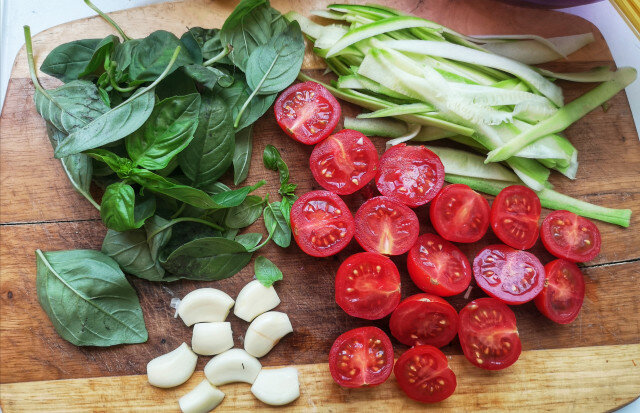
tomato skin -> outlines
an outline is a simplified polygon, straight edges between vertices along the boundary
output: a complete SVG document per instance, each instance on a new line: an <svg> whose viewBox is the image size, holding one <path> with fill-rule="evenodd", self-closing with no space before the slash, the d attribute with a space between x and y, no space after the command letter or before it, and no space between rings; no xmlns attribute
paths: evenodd
<svg viewBox="0 0 640 413"><path fill-rule="evenodd" d="M543 244L550 253L556 257L565 259L572 262L587 262L593 259L599 254L601 245L601 238L600 233L597 227L592 221L568 211L561 210L550 213L544 220L541 227L541 236Z"/></svg>
<svg viewBox="0 0 640 413"><path fill-rule="evenodd" d="M336 127L341 115L341 106L332 94L323 86L315 82L309 81L292 85L279 95L274 105L275 118L282 130L295 140L303 144L312 145L324 140Z"/></svg>
<svg viewBox="0 0 640 413"><path fill-rule="evenodd" d="M364 249L370 252L375 252L385 255L399 255L408 251L415 242L419 233L419 222L416 213L405 205L390 198L379 196L370 199L363 203L356 213L355 220L355 238Z"/></svg>
<svg viewBox="0 0 640 413"><path fill-rule="evenodd" d="M541 313L554 322L561 324L567 324L572 322L577 318L583 303L585 292L585 285L584 278L582 273L575 263L562 259L557 259L545 265L546 279L543 290L540 293L534 300L535 305Z"/></svg>
<svg viewBox="0 0 640 413"><path fill-rule="evenodd" d="M337 338L330 349L329 356L329 366L331 375L335 382L342 387L353 388L365 386L376 386L386 381L390 375L394 364L394 354L391 342L387 335L380 329L376 327L362 327L348 331Z"/></svg>
<svg viewBox="0 0 640 413"><path fill-rule="evenodd" d="M433 200L430 205L430 217L433 227L440 236L448 241L464 243L471 243L480 240L488 230L490 209L488 201L481 195L466 185L460 184L453 184L443 188Z"/></svg>
<svg viewBox="0 0 640 413"><path fill-rule="evenodd" d="M419 345L408 350L398 358L394 368L394 374L399 385L408 397L419 402L428 403L440 402L453 394L457 386L456 374L449 368L446 356L438 348L428 345ZM426 382L427 386L421 388Z"/></svg>
<svg viewBox="0 0 640 413"><path fill-rule="evenodd" d="M416 207L427 203L437 195L444 183L444 167L439 157L434 153L423 146L408 146L404 144L398 144L387 150L380 159L379 168L376 177L376 185L379 191L384 195L412 207Z"/></svg>
<svg viewBox="0 0 640 413"><path fill-rule="evenodd" d="M458 334L462 349L465 356L471 363L478 367L489 370L500 370L508 367L517 361L521 353L522 348L517 328L515 315L511 309L497 299L487 297L474 300L467 304L459 313L460 321L460 326Z"/></svg>
<svg viewBox="0 0 640 413"><path fill-rule="evenodd" d="M431 294L421 293L409 297L402 301L393 312L389 322L391 334L400 342L409 346L424 345L431 345L435 347L441 347L450 343L457 334L459 322L457 312L448 302L441 298Z"/></svg>
<svg viewBox="0 0 640 413"><path fill-rule="evenodd" d="M363 252L352 255L339 266L335 280L335 295L336 303L348 314L354 317L372 320L383 318L392 312L397 306L401 298L400 288L401 284L400 275L394 263L388 258L380 254L368 252Z"/></svg>
<svg viewBox="0 0 640 413"><path fill-rule="evenodd" d="M473 263L473 271L475 280L479 287L489 295L509 305L516 305L525 303L534 299L543 288L545 280L545 273L544 268L536 256L528 252L514 249L503 244L489 245L478 253Z"/></svg>
<svg viewBox="0 0 640 413"><path fill-rule="evenodd" d="M354 219L345 203L334 193L327 191L312 191L297 199L292 206L290 218L292 231L295 241L302 250L309 255L317 257L324 257L336 254L348 245L354 234Z"/></svg>
<svg viewBox="0 0 640 413"><path fill-rule="evenodd" d="M527 187L519 185L512 185L503 189L496 197L493 202L491 209L491 225L494 232L502 242L516 249L530 249L536 242L539 234L538 223L541 212L541 204L539 198L536 193Z"/></svg>
<svg viewBox="0 0 640 413"><path fill-rule="evenodd" d="M377 169L378 155L375 146L365 135L357 131L345 129L330 136L315 146L310 157L310 167L315 180L325 189L340 195L352 194L363 187L374 178Z"/></svg>

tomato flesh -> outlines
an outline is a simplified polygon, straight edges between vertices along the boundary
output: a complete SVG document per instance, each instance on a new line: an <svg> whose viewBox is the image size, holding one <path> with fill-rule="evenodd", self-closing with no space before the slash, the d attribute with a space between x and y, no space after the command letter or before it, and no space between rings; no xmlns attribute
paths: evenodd
<svg viewBox="0 0 640 413"><path fill-rule="evenodd" d="M516 362L520 355L522 347L517 328L515 314L503 303L493 298L481 298L470 302L459 313L460 320L459 337L462 349L465 356L471 363L481 368L489 370L498 370L506 368Z"/></svg>
<svg viewBox="0 0 640 413"><path fill-rule="evenodd" d="M319 257L324 257L332 255L338 252L348 245L354 234L354 219L345 203L334 193L327 191L312 191L302 196L293 203L290 216L292 231L295 241L302 250L309 255Z"/></svg>
<svg viewBox="0 0 640 413"><path fill-rule="evenodd" d="M457 384L455 373L449 368L446 356L438 348L428 345L419 345L408 350L399 357L394 368L394 373L398 383L407 396L414 400L425 403L433 403L441 401L449 397L455 391Z"/></svg>
<svg viewBox="0 0 640 413"><path fill-rule="evenodd" d="M443 188L431 203L430 208L430 217L433 227L440 236L448 241L466 243L476 242L484 236L488 228L490 210L488 202L484 197L466 185L460 184L453 184Z"/></svg>
<svg viewBox="0 0 640 413"><path fill-rule="evenodd" d="M592 260L599 254L601 245L601 238L599 230L594 223L587 219L568 211L561 211L551 212L544 220L541 227L541 236L544 246L550 253L559 258L563 258L569 261L576 262L586 262Z"/></svg>
<svg viewBox="0 0 640 413"><path fill-rule="evenodd" d="M319 142L326 138L335 128L341 115L341 108L338 102L325 87L315 82L309 81L307 82L294 84L281 93L274 105L276 121L283 131L297 141L307 145L311 145Z"/></svg>
<svg viewBox="0 0 640 413"><path fill-rule="evenodd" d="M343 262L339 268L335 280L335 295L336 303L348 314L352 316L371 320L383 318L392 312L397 306L401 299L400 286L400 275L394 263L389 258L376 253L365 252L352 255Z"/></svg>
<svg viewBox="0 0 640 413"><path fill-rule="evenodd" d="M404 144L398 144L387 150L380 159L379 168L376 178L376 184L378 189L383 195L394 199L411 207L416 207L425 204L435 197L442 187L444 182L444 166L437 155L423 146L408 146Z"/></svg>
<svg viewBox="0 0 640 413"><path fill-rule="evenodd" d="M458 315L455 309L445 300L434 295L422 293L414 295L402 301L394 311L390 319L390 330L393 336L400 342L409 346L424 345L431 345L437 347L441 347L450 343L456 335L458 330Z"/></svg>
<svg viewBox="0 0 640 413"><path fill-rule="evenodd" d="M538 238L539 231L538 224L541 212L541 204L537 194L527 187L519 185L513 185L503 189L496 197L491 208L491 225L494 232L502 242L514 248L521 249L529 249L534 245Z"/></svg>
<svg viewBox="0 0 640 413"><path fill-rule="evenodd" d="M561 324L566 324L570 323L576 319L583 304L585 292L585 285L584 278L580 270L575 263L562 259L558 259L545 265L546 279L544 287L538 296L534 300L535 305L541 313L554 322Z"/></svg>
<svg viewBox="0 0 640 413"><path fill-rule="evenodd" d="M355 237L358 242L365 250L386 255L399 255L408 251L417 239L419 231L419 222L415 212L403 204L387 197L379 196L368 200L356 211L355 222L356 231Z"/></svg>
<svg viewBox="0 0 640 413"><path fill-rule="evenodd" d="M387 380L391 373L394 362L394 353L390 339L381 329L374 327L364 327L351 330L339 336L332 345L329 354L329 365L331 376L339 386L352 388L366 386L376 386Z"/></svg>
<svg viewBox="0 0 640 413"><path fill-rule="evenodd" d="M365 135L359 132L345 129L333 134L323 141L316 145L310 157L310 167L315 180L325 189L340 195L352 194L364 186L374 178L377 169L378 155L375 146Z"/></svg>
<svg viewBox="0 0 640 413"><path fill-rule="evenodd" d="M522 304L532 300L537 296L544 286L545 276L544 268L538 259L532 254L528 252L514 249L505 245L491 245L481 250L474 260L473 269L474 277L479 287L489 295L511 305Z"/></svg>

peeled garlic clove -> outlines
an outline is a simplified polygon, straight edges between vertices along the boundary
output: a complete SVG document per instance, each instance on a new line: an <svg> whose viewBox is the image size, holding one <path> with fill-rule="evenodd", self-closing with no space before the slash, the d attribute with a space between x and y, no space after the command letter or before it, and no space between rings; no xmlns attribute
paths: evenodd
<svg viewBox="0 0 640 413"><path fill-rule="evenodd" d="M191 376L195 369L197 361L197 356L189 347L186 343L182 343L178 348L168 353L153 359L147 365L147 374L149 383L154 386L162 388L168 388L177 386L187 381Z"/></svg>
<svg viewBox="0 0 640 413"><path fill-rule="evenodd" d="M198 323L194 325L191 345L194 352L198 354L207 356L219 354L232 348L234 344L230 322L214 322L212 323Z"/></svg>
<svg viewBox="0 0 640 413"><path fill-rule="evenodd" d="M267 287L261 284L257 279L244 286L238 295L234 310L234 314L245 321L250 322L259 315L276 307L281 302L273 286Z"/></svg>
<svg viewBox="0 0 640 413"><path fill-rule="evenodd" d="M211 411L221 403L225 396L223 392L213 386L205 379L191 391L180 398L179 403L180 408L183 413L205 413Z"/></svg>
<svg viewBox="0 0 640 413"><path fill-rule="evenodd" d="M212 358L207 364L204 369L205 377L215 386L236 382L243 382L252 384L262 367L259 361L244 350L240 349L231 349Z"/></svg>
<svg viewBox="0 0 640 413"><path fill-rule="evenodd" d="M244 345L245 350L251 355L255 357L261 357L267 354L279 341L283 337L287 334L293 332L292 326L287 314L281 312L269 311L259 316L253 320L248 329L245 336Z"/></svg>
<svg viewBox="0 0 640 413"><path fill-rule="evenodd" d="M227 294L219 290L211 288L200 288L189 293L183 298L178 307L178 313L188 327L196 323L203 322L220 322L225 320L231 308L234 304L234 300Z"/></svg>
<svg viewBox="0 0 640 413"><path fill-rule="evenodd" d="M265 369L261 370L251 388L251 391L258 400L270 405L278 406L287 404L297 399L300 395L298 372L296 368L292 367L274 369Z"/></svg>

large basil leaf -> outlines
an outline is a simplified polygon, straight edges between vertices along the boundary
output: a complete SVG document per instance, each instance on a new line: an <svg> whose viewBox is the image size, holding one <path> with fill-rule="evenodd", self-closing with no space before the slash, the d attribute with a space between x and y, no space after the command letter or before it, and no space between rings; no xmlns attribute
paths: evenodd
<svg viewBox="0 0 640 413"><path fill-rule="evenodd" d="M78 79L91 60L96 47L101 41L101 39L84 39L62 44L53 49L47 56L41 65L40 70L47 74L57 78L66 83Z"/></svg>
<svg viewBox="0 0 640 413"><path fill-rule="evenodd" d="M232 117L234 120L239 113L243 105L250 97L252 90L247 85L241 73L234 73L235 82L229 87L216 87L214 91L222 97L231 111ZM236 130L241 130L251 125L263 115L270 107L276 99L276 93L269 95L258 95L251 99L250 104L245 109L242 114Z"/></svg>
<svg viewBox="0 0 640 413"><path fill-rule="evenodd" d="M119 38L114 35L108 35L97 44L95 49L90 60L85 68L79 75L79 77L86 76L93 73L97 70L104 67L104 62L106 57L111 54L111 52L115 46L115 45L120 43Z"/></svg>
<svg viewBox="0 0 640 413"><path fill-rule="evenodd" d="M285 248L289 246L291 241L291 229L286 219L281 210L280 202L274 202L267 205L264 210L263 215L266 227L274 242L281 247Z"/></svg>
<svg viewBox="0 0 640 413"><path fill-rule="evenodd" d="M208 94L204 94L199 114L199 122L192 141L178 156L180 166L185 175L197 186L205 185L214 181L224 174L231 164L233 159L234 145L234 133L233 122L228 109L222 98Z"/></svg>
<svg viewBox="0 0 640 413"><path fill-rule="evenodd" d="M76 346L108 346L131 343L141 343L147 341L148 337L139 301L135 291L128 282L116 262L101 252L90 250L75 250L51 252L36 250L37 270L36 288L39 302L60 336Z"/></svg>
<svg viewBox="0 0 640 413"><path fill-rule="evenodd" d="M247 177L249 172L252 153L252 125L236 132L235 139L236 144L233 158L234 178L234 185L240 185Z"/></svg>
<svg viewBox="0 0 640 413"><path fill-rule="evenodd" d="M109 228L118 231L125 231L131 229L140 228L144 223L146 219L153 215L155 211L155 199L150 198L136 206L136 199L134 190L131 186L123 182L117 182L107 187L103 196L100 211L103 223Z"/></svg>
<svg viewBox="0 0 640 413"><path fill-rule="evenodd" d="M262 95L276 93L288 87L296 78L302 65L305 51L304 39L298 22L294 21L288 25L286 30L270 40L267 44L258 46L250 55L246 67L246 79L248 86L258 94Z"/></svg>
<svg viewBox="0 0 640 413"><path fill-rule="evenodd" d="M207 67L200 65L188 65L183 67L184 72L191 78L201 84L205 89L211 90L218 84L222 87L228 87L234 82L234 78L226 72L214 67Z"/></svg>
<svg viewBox="0 0 640 413"><path fill-rule="evenodd" d="M260 196L250 195L239 205L229 209L225 217L224 225L230 228L244 228L254 223L262 214L264 200Z"/></svg>
<svg viewBox="0 0 640 413"><path fill-rule="evenodd" d="M105 113L109 111L109 107L104 103L99 94L97 88L92 82L84 80L74 80L55 89L48 90L43 94L37 87L34 94L34 98L36 109L41 116L62 132L68 134L88 124Z"/></svg>
<svg viewBox="0 0 640 413"><path fill-rule="evenodd" d="M182 278L197 280L218 280L227 278L235 274L247 265L252 256L242 244L222 237L205 237L188 242L174 250L167 257L161 257L161 262L164 268L171 273Z"/></svg>
<svg viewBox="0 0 640 413"><path fill-rule="evenodd" d="M205 192L201 190L185 185L174 183L163 177L143 169L134 169L131 173L131 179L149 190L162 194L202 209L219 209L224 207L217 203Z"/></svg>
<svg viewBox="0 0 640 413"><path fill-rule="evenodd" d="M114 48L113 59L117 64L116 69L120 72L124 72L129 66L131 62L132 58L133 51L136 46L142 39L131 39L125 41L122 43L116 43Z"/></svg>
<svg viewBox="0 0 640 413"><path fill-rule="evenodd" d="M198 117L201 99L199 93L183 96L175 96L164 100L156 104L150 116L143 126L125 139L127 151L135 166L140 166L152 170L161 169L167 166L173 157L187 147L193 138L198 124Z"/></svg>
<svg viewBox="0 0 640 413"><path fill-rule="evenodd" d="M182 46L178 56L170 71L171 72L182 66L199 62L195 62L189 52L175 35L167 31L159 30L152 33L135 45L132 51L132 58L129 67L129 73L130 79L139 83L146 81L154 81L165 70L177 46Z"/></svg>

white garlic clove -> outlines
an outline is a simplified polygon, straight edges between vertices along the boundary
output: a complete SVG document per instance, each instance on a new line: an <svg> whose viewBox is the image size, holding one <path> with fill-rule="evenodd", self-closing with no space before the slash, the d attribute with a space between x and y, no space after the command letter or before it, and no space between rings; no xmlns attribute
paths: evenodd
<svg viewBox="0 0 640 413"><path fill-rule="evenodd" d="M191 376L195 369L197 361L197 356L189 347L186 343L182 343L179 347L172 351L156 358L150 361L147 365L147 374L149 383L154 386L162 388L168 388L177 386L187 381Z"/></svg>
<svg viewBox="0 0 640 413"><path fill-rule="evenodd" d="M281 312L269 311L255 318L249 327L245 335L244 346L245 350L251 355L258 358L265 355L287 334L293 332L291 323L287 314Z"/></svg>
<svg viewBox="0 0 640 413"><path fill-rule="evenodd" d="M286 368L268 369L261 370L251 388L251 391L257 399L267 404L277 406L288 404L297 399L300 395L298 372L296 368L292 367L284 367Z"/></svg>
<svg viewBox="0 0 640 413"><path fill-rule="evenodd" d="M262 367L259 361L244 350L240 349L231 349L212 358L207 364L204 369L205 377L215 386L236 382L243 382L252 384Z"/></svg>
<svg viewBox="0 0 640 413"><path fill-rule="evenodd" d="M180 408L183 413L205 413L211 411L223 401L225 394L221 391L212 385L205 379L191 391L180 398L179 403Z"/></svg>
<svg viewBox="0 0 640 413"><path fill-rule="evenodd" d="M236 304L234 310L234 314L245 321L250 322L259 315L276 307L281 302L273 286L266 287L257 280L253 280L243 287L236 300Z"/></svg>
<svg viewBox="0 0 640 413"><path fill-rule="evenodd" d="M193 332L191 346L194 352L198 354L207 356L219 354L232 348L234 344L230 322L214 322L212 323L196 323L193 327Z"/></svg>
<svg viewBox="0 0 640 413"><path fill-rule="evenodd" d="M203 322L220 322L225 320L231 308L234 304L234 300L227 294L219 290L211 288L201 288L188 293L181 301L178 307L178 313L188 327L196 323Z"/></svg>

